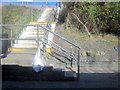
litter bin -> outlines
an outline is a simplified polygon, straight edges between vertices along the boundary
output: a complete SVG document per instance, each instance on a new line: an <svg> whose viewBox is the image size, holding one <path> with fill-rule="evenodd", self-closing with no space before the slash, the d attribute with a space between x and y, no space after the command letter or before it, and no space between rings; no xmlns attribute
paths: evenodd
<svg viewBox="0 0 120 90"><path fill-rule="evenodd" d="M7 40L0 40L0 54L3 54L7 52L9 47L9 41ZM8 38L8 34L0 34L0 38Z"/></svg>

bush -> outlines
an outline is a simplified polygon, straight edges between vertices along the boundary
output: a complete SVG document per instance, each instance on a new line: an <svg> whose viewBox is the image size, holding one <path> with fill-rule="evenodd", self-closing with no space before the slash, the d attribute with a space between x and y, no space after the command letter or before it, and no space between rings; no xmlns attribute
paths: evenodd
<svg viewBox="0 0 120 90"><path fill-rule="evenodd" d="M64 23L66 19L69 9L68 8L64 8L64 10L63 8L59 15L59 19L58 20L60 24Z"/></svg>
<svg viewBox="0 0 120 90"><path fill-rule="evenodd" d="M120 26L118 21L120 17L119 13L120 9L120 3L116 2L75 2L71 5L67 6L67 8L69 11L69 13L71 17L69 19L69 23L70 24L75 27L79 30L83 32L83 27L78 21L72 14L73 13L78 17L80 21L84 23L92 34L96 34L103 33L103 34L108 33L118 35L120 34ZM69 25L67 25L69 26L71 25Z"/></svg>

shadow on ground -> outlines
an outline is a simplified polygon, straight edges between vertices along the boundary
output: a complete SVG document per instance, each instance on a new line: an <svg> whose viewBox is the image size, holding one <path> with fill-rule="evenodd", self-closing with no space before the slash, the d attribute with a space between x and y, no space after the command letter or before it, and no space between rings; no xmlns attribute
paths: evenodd
<svg viewBox="0 0 120 90"><path fill-rule="evenodd" d="M3 81L2 84L2 88L117 88L118 86L118 78L119 74L117 73L80 73L80 77L79 80L69 81L63 81L62 77L64 73L57 72L52 72L52 67L45 67L44 70L38 73L34 71L32 67L23 67L16 65L2 65L2 77ZM58 78L55 82L54 78L55 79Z"/></svg>
<svg viewBox="0 0 120 90"><path fill-rule="evenodd" d="M53 71L53 67L52 66L48 66L44 67L42 71L38 72L34 72L36 71L31 67L30 66L26 66L22 67L24 66L14 65L2 65L2 77L3 75L2 80L5 81L52 81L65 80L63 79L64 75L64 72L62 71Z"/></svg>

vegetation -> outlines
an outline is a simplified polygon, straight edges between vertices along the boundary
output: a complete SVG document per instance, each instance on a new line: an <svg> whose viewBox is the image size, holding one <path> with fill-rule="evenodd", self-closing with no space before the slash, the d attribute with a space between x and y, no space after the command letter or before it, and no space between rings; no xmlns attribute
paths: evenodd
<svg viewBox="0 0 120 90"><path fill-rule="evenodd" d="M2 23L5 24L27 24L31 21L35 21L37 17L37 15L38 15L40 11L36 9L32 9L31 7L24 6L9 4L11 5L5 5L2 9ZM7 27L3 27L2 31L4 32L2 33L6 33L10 34L12 29L13 31L13 36L18 36L18 35L21 31L21 29L22 31L24 27L22 26L16 26L18 27L14 26L5 26Z"/></svg>
<svg viewBox="0 0 120 90"><path fill-rule="evenodd" d="M75 30L75 29L81 32L86 32L90 35L97 34L101 34L102 32L103 36L106 34L113 34L119 36L120 34L120 26L118 21L120 17L119 13L120 9L120 3L116 2L73 2L69 4L62 10L60 17L60 23L64 23L65 22L66 24L66 28L70 28Z"/></svg>
<svg viewBox="0 0 120 90"><path fill-rule="evenodd" d="M74 31L70 29L67 29L64 33L64 35L62 32L62 36L63 36L69 39L73 42L75 43L79 43L81 41L89 41L87 42L91 41L98 42L96 41L101 42L110 43L114 43L118 42L118 38L115 36L108 34L103 37L103 35L102 34L98 35L94 34L93 36L95 37L89 37L87 33L83 32L85 33L77 32L79 31Z"/></svg>

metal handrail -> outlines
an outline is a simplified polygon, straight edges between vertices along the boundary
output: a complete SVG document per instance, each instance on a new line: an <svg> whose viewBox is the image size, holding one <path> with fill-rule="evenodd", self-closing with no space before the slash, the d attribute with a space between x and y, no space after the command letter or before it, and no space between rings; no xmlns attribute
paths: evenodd
<svg viewBox="0 0 120 90"><path fill-rule="evenodd" d="M75 56L68 51L60 46L54 42L51 41L47 39L49 41L56 46L66 53L72 58ZM74 58L74 59L78 60L75 58Z"/></svg>
<svg viewBox="0 0 120 90"><path fill-rule="evenodd" d="M44 27L40 25L40 27L41 27L51 33L65 41L74 46L77 48L78 48L78 54L77 61L77 65L78 71L77 69L78 73L77 76L79 80L80 67L79 63L80 61L80 47L77 45L68 40L56 33L52 31L47 28ZM59 45L58 44L58 46L59 46ZM63 50L64 50L64 49L63 48ZM66 50L65 49L65 51L66 51ZM71 55L71 54L70 53L70 55ZM75 58L75 57L74 56L74 58Z"/></svg>
<svg viewBox="0 0 120 90"><path fill-rule="evenodd" d="M37 33L38 38L39 38L39 30L38 30L39 28L38 27L40 27L43 28L46 31L53 34L53 35L57 36L57 37L70 44L70 45L74 46L75 48L77 48L77 57L72 54L65 49L63 48L57 44L53 42L50 43L53 43L55 46L59 47L59 49L58 48L52 46L54 48L62 52L63 53L65 54L68 56L72 59L76 60L77 61L77 73L78 73L77 76L79 78L79 72L80 72L79 67L80 67L79 62L80 61L80 47L77 45L71 42L72 42L67 39L54 32L49 29L50 27L48 28L41 25L40 24L0 24L0 26L13 26L14 25L14 26L36 26L38 28L37 30L38 33ZM43 45L44 43L48 45L50 45L44 41L39 39L38 39L38 42L37 42L39 46L39 40L43 42ZM24 40L20 38L18 40ZM35 40L35 39L31 39L31 40ZM50 41L47 39L47 41ZM11 38L13 40L13 38ZM72 64L72 61L71 64ZM25 40L25 39L24 39ZM61 50L60 50L61 49Z"/></svg>
<svg viewBox="0 0 120 90"><path fill-rule="evenodd" d="M77 45L66 39L58 34L54 32L53 32L47 28L44 27L40 25L40 27L44 28L44 29L58 37L62 39L72 45L79 49L81 48Z"/></svg>
<svg viewBox="0 0 120 90"><path fill-rule="evenodd" d="M58 34L54 32L53 32L47 28L46 28L39 24L0 24L0 26L14 26L12 25L17 26L39 26L51 33L60 38L72 45L79 49L81 48L77 45L66 39Z"/></svg>
<svg viewBox="0 0 120 90"><path fill-rule="evenodd" d="M67 55L71 58L74 58L66 52L64 52L57 48L52 46L44 41L43 40L39 40L45 43L53 48L54 48L60 51L61 52L62 52ZM76 57L75 59L77 60Z"/></svg>
<svg viewBox="0 0 120 90"><path fill-rule="evenodd" d="M71 57L72 58L76 59L77 60L78 70L77 69L78 73L77 77L79 78L79 66L80 68L79 64L80 58L79 51L80 53L80 47L66 39L58 34L52 31L47 28L43 27L42 25L36 24L0 24L0 26L14 26L12 25L17 26L21 26L19 25L26 26L34 26L41 27L45 30L60 38L65 41L74 46L77 48L78 48L78 57L76 58L72 56L71 55L70 53L66 52L67 51L62 48L64 50L63 54L64 53ZM18 38L20 39L17 40L24 40L22 39ZM12 37L11 39L13 39ZM38 31L39 31L39 30L38 29ZM39 34L38 33L38 35L39 35ZM33 38L33 40L34 40L34 39ZM48 43L47 42L47 44L48 44ZM54 42L54 44L55 44L55 43ZM58 46L59 46L59 45L58 44Z"/></svg>

